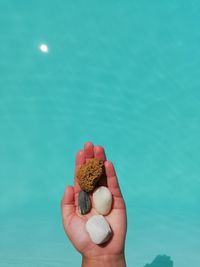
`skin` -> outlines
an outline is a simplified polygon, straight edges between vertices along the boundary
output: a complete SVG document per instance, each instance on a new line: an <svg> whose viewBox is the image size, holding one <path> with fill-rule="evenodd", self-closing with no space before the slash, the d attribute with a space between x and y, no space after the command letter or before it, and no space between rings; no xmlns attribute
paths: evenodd
<svg viewBox="0 0 200 267"><path fill-rule="evenodd" d="M125 201L124 201L119 186L115 170L113 164L109 161L107 161L104 149L102 146L95 146L90 142L86 142L83 150L79 150L76 156L76 162L74 178L74 186L67 186L61 203L63 225L66 233L76 250L80 252L82 256L82 267L91 267L93 266L98 267L102 266L106 267L109 266L122 267L126 266L124 254L125 239L127 226ZM107 179L106 183L113 196L113 204L111 212L105 217L111 227L113 234L111 239L107 243L100 245L94 244L90 239L88 234L85 229L85 224L89 218L97 213L93 207L89 213L85 215L80 215L77 208L78 197L78 193L81 189L77 182L76 175L78 168L90 158L94 158L104 160L104 163Z"/></svg>

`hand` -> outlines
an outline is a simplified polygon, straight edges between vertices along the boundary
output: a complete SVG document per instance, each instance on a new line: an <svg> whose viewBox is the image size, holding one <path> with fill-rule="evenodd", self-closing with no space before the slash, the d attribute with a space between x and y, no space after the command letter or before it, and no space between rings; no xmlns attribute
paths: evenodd
<svg viewBox="0 0 200 267"><path fill-rule="evenodd" d="M126 231L126 210L125 205L118 183L116 174L113 166L111 162L106 160L104 149L100 146L94 146L89 142L84 145L84 150L80 150L77 154L76 159L74 186L67 186L61 203L62 211L62 220L65 231L68 237L74 246L83 256L83 266L96 266L94 267L102 266L106 267L107 266L125 266L124 250ZM101 245L97 245L93 243L85 229L85 224L89 218L97 213L93 207L87 215L80 215L77 208L78 196L78 192L80 191L80 187L77 182L76 177L76 173L80 166L86 162L90 158L94 158L104 160L104 164L107 178L107 185L113 196L113 207L110 213L105 217L111 227L113 234L111 239L106 243Z"/></svg>

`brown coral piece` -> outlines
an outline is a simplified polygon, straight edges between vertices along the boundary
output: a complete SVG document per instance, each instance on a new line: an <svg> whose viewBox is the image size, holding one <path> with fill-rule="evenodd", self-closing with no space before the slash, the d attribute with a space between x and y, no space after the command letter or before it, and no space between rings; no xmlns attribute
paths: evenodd
<svg viewBox="0 0 200 267"><path fill-rule="evenodd" d="M93 191L97 183L101 177L104 173L104 162L101 160L94 159L90 159L84 164L80 167L77 173L77 180L82 190L89 192Z"/></svg>

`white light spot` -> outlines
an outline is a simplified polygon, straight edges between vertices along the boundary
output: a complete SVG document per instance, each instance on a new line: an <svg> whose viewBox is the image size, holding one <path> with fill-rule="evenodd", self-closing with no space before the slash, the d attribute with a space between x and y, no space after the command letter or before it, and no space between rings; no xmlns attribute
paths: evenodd
<svg viewBox="0 0 200 267"><path fill-rule="evenodd" d="M50 52L49 51L49 49L47 45L45 44L41 44L39 48L41 52L46 53Z"/></svg>

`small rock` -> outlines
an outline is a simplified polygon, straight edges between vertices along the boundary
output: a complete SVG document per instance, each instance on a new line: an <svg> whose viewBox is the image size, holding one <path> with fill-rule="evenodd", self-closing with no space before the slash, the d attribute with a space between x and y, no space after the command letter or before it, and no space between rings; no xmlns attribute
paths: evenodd
<svg viewBox="0 0 200 267"><path fill-rule="evenodd" d="M89 196L87 192L83 191L79 191L78 196L78 209L79 213L83 215L87 214L90 210L91 208L91 204Z"/></svg>
<svg viewBox="0 0 200 267"><path fill-rule="evenodd" d="M90 159L78 169L77 176L77 180L82 190L89 192L93 191L97 183L104 173L104 164L102 160L92 159Z"/></svg>
<svg viewBox="0 0 200 267"><path fill-rule="evenodd" d="M112 205L112 195L110 191L107 187L103 186L99 186L94 192L93 195L93 199L94 207L98 213L102 215L106 215L110 212Z"/></svg>
<svg viewBox="0 0 200 267"><path fill-rule="evenodd" d="M88 233L93 243L98 244L100 244L104 243L109 240L112 234L111 228L105 218L101 215L94 215L87 221L86 226L86 230Z"/></svg>

